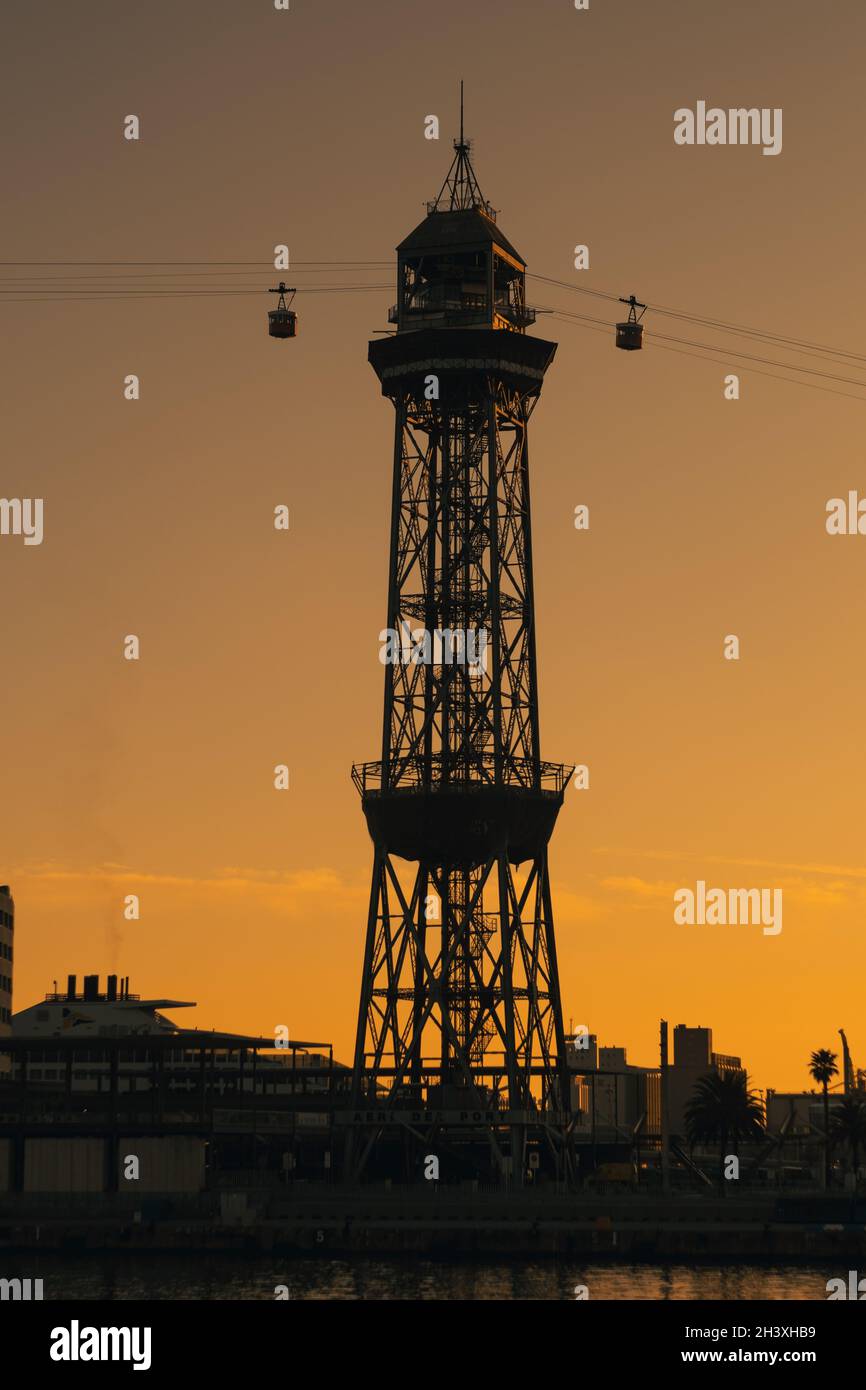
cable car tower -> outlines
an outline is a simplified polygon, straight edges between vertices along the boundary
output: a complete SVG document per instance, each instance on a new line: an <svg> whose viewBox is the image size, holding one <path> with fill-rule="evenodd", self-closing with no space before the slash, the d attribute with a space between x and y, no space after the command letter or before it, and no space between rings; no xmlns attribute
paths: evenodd
<svg viewBox="0 0 866 1390"><path fill-rule="evenodd" d="M386 630L383 733L380 759L352 768L374 850L346 1149L346 1174L421 1178L427 1155L439 1156L442 1176L498 1176L518 1186L532 1167L564 1179L568 1170L569 1083L546 851L572 768L542 760L539 728L529 483L528 424L557 345L524 333L536 316L525 304L525 261L501 231L478 186L464 134L461 128L451 168L426 217L398 247L397 302L388 317L397 332L369 343L368 358L396 415Z"/></svg>

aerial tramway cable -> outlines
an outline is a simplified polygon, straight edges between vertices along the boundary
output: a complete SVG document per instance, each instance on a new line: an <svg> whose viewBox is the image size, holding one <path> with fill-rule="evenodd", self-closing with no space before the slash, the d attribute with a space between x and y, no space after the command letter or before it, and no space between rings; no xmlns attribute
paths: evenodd
<svg viewBox="0 0 866 1390"><path fill-rule="evenodd" d="M260 288L236 283L217 283L228 277L260 277L272 261L173 261L0 261L0 269L67 268L94 270L93 275L0 275L0 303L95 303L108 300L144 301L173 299L259 296ZM648 312L745 339L746 347L699 341L647 329L645 344L700 360L729 365L728 358L740 359L753 373L859 400L866 398L801 378L805 376L866 389L866 380L749 352L745 348L764 343L773 348L811 358L824 365L834 364L856 370L866 357L852 351L649 302ZM390 267L391 261L340 261L314 260L291 262L311 275L351 273ZM624 346L625 326L553 305L543 310L562 322L599 331L617 330L618 346ZM615 304L629 301L610 291L576 284L529 271L526 278ZM349 283L299 285L300 294L350 294L388 291L390 284ZM628 332L634 347L639 324L631 322L636 316L630 307ZM55 292L49 287L55 282L63 288ZM778 368L777 372L762 371L762 367Z"/></svg>

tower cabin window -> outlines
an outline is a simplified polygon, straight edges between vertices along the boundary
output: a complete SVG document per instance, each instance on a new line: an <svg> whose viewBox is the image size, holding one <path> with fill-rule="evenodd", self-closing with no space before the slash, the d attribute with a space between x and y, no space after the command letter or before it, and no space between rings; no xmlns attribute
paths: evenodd
<svg viewBox="0 0 866 1390"><path fill-rule="evenodd" d="M488 254L480 251L440 253L412 258L402 262L402 310L404 322L426 321L457 325L473 323L482 324L490 322L488 287Z"/></svg>

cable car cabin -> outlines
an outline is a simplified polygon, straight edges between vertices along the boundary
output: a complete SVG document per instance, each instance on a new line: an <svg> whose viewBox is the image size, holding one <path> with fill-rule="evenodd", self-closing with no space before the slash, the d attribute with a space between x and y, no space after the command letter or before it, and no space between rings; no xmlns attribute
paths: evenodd
<svg viewBox="0 0 866 1390"><path fill-rule="evenodd" d="M615 343L617 348L628 351L638 350L642 349L642 342L643 324L632 321L616 323L616 336Z"/></svg>
<svg viewBox="0 0 866 1390"><path fill-rule="evenodd" d="M268 293L275 293L279 296L276 309L268 311L268 328L269 336L281 339L295 338L297 334L297 314L290 306L296 292L295 288L287 286L282 280L277 287L271 289ZM290 296L287 302L286 296Z"/></svg>
<svg viewBox="0 0 866 1390"><path fill-rule="evenodd" d="M297 337L297 316L296 312L287 308L278 308L268 312L269 326L268 325L269 336L282 339L293 338Z"/></svg>
<svg viewBox="0 0 866 1390"><path fill-rule="evenodd" d="M640 350L642 346L642 340L643 326L639 321L647 307L632 295L627 298L620 297L620 302L629 305L628 321L616 323L616 333L615 344L618 349L629 351ZM642 311L639 316L638 309Z"/></svg>

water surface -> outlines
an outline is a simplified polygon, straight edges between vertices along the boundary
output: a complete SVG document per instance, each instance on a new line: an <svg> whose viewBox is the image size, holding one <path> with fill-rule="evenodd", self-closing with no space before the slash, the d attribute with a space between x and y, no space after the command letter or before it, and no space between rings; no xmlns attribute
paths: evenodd
<svg viewBox="0 0 866 1390"><path fill-rule="evenodd" d="M274 1300L276 1286L287 1285L291 1299L340 1300L392 1300L535 1301L574 1300L576 1285L586 1285L592 1300L721 1300L735 1302L759 1300L825 1300L827 1279L848 1274L838 1261L806 1264L701 1263L641 1264L520 1259L492 1259L460 1262L411 1257L345 1259L251 1255L0 1255L0 1277L43 1278L45 1299L129 1300Z"/></svg>

